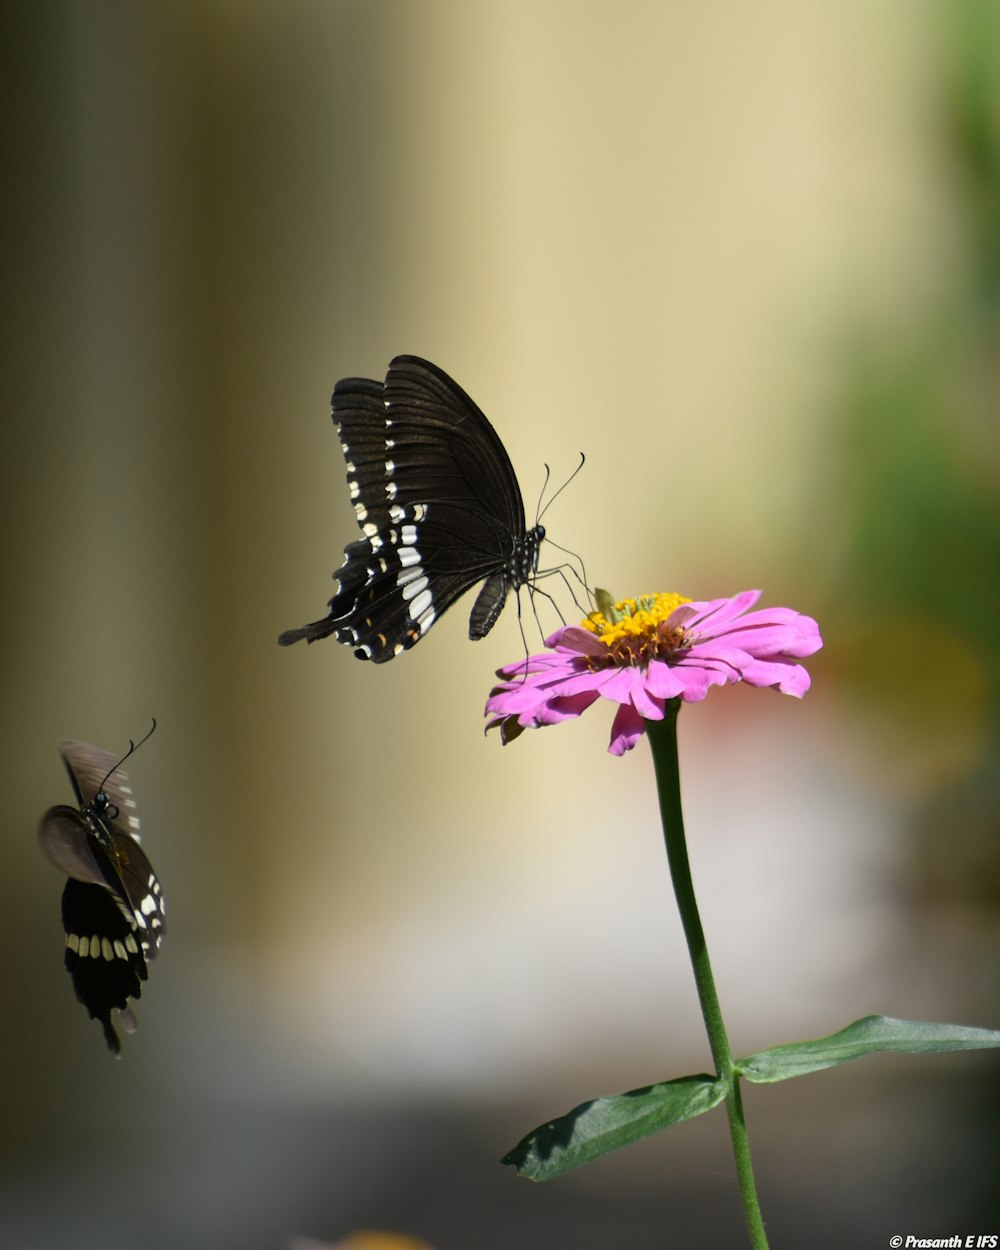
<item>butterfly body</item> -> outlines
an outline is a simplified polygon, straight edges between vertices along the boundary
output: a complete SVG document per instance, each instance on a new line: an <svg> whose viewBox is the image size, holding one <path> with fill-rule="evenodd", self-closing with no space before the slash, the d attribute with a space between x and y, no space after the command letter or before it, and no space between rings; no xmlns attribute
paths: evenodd
<svg viewBox="0 0 1000 1250"><path fill-rule="evenodd" d="M470 616L469 638L483 638L496 622L509 592L531 582L537 570L544 527L527 528L520 489L506 450L487 419L466 393L439 367L414 356L398 356L390 363L385 382L349 377L336 384L331 411L345 455L349 492L363 537L347 545L343 564L335 575L340 583L326 618L280 635L281 645L333 635L362 658L384 663L415 644L450 605L474 585L483 582Z"/></svg>
<svg viewBox="0 0 1000 1250"><path fill-rule="evenodd" d="M109 753L83 743L65 742L59 747L80 807L59 805L47 810L37 830L42 849L55 867L68 876L62 899L62 917L66 939L65 962L78 999L101 1024L109 1048L117 1055L121 1046L112 1022L112 1010L120 1011L122 1027L131 1033L136 1021L128 1000L140 997L141 983L148 978L148 961L155 958L164 932L164 906L160 884L139 842L139 823L127 777Z"/></svg>

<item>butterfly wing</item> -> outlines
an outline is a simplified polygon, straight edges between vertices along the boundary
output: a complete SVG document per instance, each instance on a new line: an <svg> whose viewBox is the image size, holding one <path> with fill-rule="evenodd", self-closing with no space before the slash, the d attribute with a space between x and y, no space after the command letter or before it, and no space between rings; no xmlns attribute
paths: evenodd
<svg viewBox="0 0 1000 1250"><path fill-rule="evenodd" d="M62 915L66 939L65 963L78 999L87 1009L90 1016L101 1023L107 1043L113 1053L120 1054L120 1042L111 1020L112 1009L120 1010L123 1027L129 1032L134 1031L135 1021L128 1000L140 998L142 981L147 979L147 965L130 923L114 894L101 885L85 883L71 877L63 888Z"/></svg>
<svg viewBox="0 0 1000 1250"><path fill-rule="evenodd" d="M38 830L39 841L46 856L55 867L66 875L79 881L114 888L114 883L107 881L102 865L91 846L92 839L88 838L88 825L81 812L68 806L62 805L49 809L41 819Z"/></svg>
<svg viewBox="0 0 1000 1250"><path fill-rule="evenodd" d="M398 356L390 363L385 383L351 377L338 383L333 394L333 416L345 455L349 490L363 537L345 547L345 561L336 574L340 586L326 618L280 636L283 646L304 638L310 642L333 633L339 641L354 646L359 657L384 662L415 643L462 593L487 578L470 620L470 637L481 638L495 622L510 587L520 585L536 567L541 530L526 531L522 498L508 455L486 417L460 386L434 364L413 356Z"/></svg>

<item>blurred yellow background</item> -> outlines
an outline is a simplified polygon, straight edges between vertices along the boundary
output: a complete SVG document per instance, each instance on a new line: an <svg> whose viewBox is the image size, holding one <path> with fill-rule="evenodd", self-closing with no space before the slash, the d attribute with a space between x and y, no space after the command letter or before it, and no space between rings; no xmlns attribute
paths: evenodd
<svg viewBox="0 0 1000 1250"><path fill-rule="evenodd" d="M534 1245L575 1250L743 1244L724 1126L710 1116L538 1190L495 1164L524 1131L584 1099L703 1069L710 1062L668 883L646 745L619 761L605 755L610 709L502 749L481 718L494 670L522 654L513 604L482 643L466 641L470 595L413 651L388 666L361 665L333 641L280 651L277 633L321 615L354 523L327 401L341 375L381 376L400 351L434 359L475 398L507 444L531 520L547 463L560 483L585 451L587 466L546 516L547 532L618 596L666 589L705 599L752 587L819 620L826 642L804 703L738 687L685 710L680 723L690 854L736 1052L832 1031L871 1011L997 1027L1000 753L996 721L1000 600L1000 17L990 1L772 0L754 7L554 0L127 4L16 5L5 17L7 306L4 457L3 938L5 1121L0 1138L0 1243L18 1250L262 1250L369 1226L394 1228L447 1250ZM882 1061L747 1095L762 1198L775 1246L884 1244L878 1238L996 1212L995 1061L986 1055ZM123 751L157 716L159 731L129 764L150 856L164 881L170 930L117 1065L61 969L60 886L33 837L42 811L71 797L56 747L67 736Z"/></svg>

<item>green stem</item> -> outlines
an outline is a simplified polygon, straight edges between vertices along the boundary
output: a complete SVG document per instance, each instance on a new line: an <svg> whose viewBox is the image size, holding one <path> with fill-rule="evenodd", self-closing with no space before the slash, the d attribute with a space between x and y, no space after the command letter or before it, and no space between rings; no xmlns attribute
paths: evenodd
<svg viewBox="0 0 1000 1250"><path fill-rule="evenodd" d="M680 700L667 701L663 721L647 721L646 729L652 751L668 860L674 890L690 955L696 985L717 1075L726 1085L726 1106L735 1161L751 1243L754 1250L768 1250L754 1179L739 1082L728 1041L692 883L682 815L676 725Z"/></svg>

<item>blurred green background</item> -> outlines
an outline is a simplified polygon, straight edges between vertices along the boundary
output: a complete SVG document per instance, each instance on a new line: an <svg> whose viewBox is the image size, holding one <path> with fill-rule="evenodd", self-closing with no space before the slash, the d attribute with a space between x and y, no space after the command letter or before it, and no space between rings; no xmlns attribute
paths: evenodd
<svg viewBox="0 0 1000 1250"><path fill-rule="evenodd" d="M399 351L431 357L467 389L502 433L532 514L547 462L560 482L585 450L587 467L546 516L548 532L618 596L667 589L706 599L751 587L819 619L826 642L804 703L737 687L683 712L680 733L692 864L735 1050L825 1034L871 1011L1000 1027L1000 745L997 722L1000 589L1000 9L990 0L770 0L754 7L563 1L78 3L6 6L2 24L5 178L2 792L5 800L0 1243L15 1250L284 1250L296 1234L331 1240L363 1224L408 1230L444 1250L522 1246L578 1250L744 1244L723 1116L709 1116L539 1189L495 1163L527 1129L589 1097L705 1069L709 1061L664 862L647 750L608 758L609 710L504 748L480 731L493 670L522 653L513 609L481 644L465 641L470 596L399 662L374 669L331 642L282 652L276 634L321 614L354 523L327 400L337 377L382 374ZM746 1095L771 1244L829 1248L996 1228L997 1061L986 1055L879 1060ZM63 973L58 881L33 837L42 810L71 797L56 747L67 736L122 750L156 715L161 728L130 765L150 854L167 891L169 932L120 1064L110 1059Z"/></svg>

